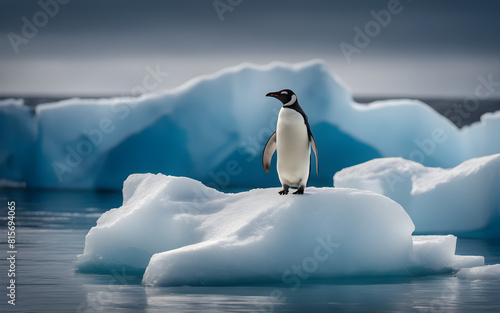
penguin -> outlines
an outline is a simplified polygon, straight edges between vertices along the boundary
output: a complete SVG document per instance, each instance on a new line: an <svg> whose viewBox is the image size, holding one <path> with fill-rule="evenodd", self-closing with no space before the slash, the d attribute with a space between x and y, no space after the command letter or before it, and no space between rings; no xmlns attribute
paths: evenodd
<svg viewBox="0 0 500 313"><path fill-rule="evenodd" d="M311 146L315 154L316 162L316 173L319 174L318 154L316 144L308 122L307 116L298 103L297 97L294 92L289 89L284 89L279 91L266 94L266 97L274 97L281 101L283 105L279 113L275 132L271 136L264 147L262 159L263 168L266 173L269 172L272 156L277 149L277 170L283 190L279 191L279 195L287 195L290 187L294 187L298 188L293 194L303 194L308 182L310 174L311 158Z"/></svg>

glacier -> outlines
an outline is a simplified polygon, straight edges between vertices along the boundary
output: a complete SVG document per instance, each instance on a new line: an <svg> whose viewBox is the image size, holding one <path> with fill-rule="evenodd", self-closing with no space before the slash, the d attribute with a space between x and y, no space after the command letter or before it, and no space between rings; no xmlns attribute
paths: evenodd
<svg viewBox="0 0 500 313"><path fill-rule="evenodd" d="M341 277L410 276L452 272L464 268L484 265L484 257L455 255L456 237L451 235L441 236L412 236L415 227L408 215L400 205L387 197L372 192L343 188L307 188L304 195L278 196L279 188L265 188L236 193L223 193L190 178L150 174L133 174L123 184L123 206L104 213L86 236L84 252L78 256L75 267L80 271L99 273L126 269L143 275L143 284L154 286L244 285L248 284L277 283L292 289L300 287L304 283Z"/></svg>
<svg viewBox="0 0 500 313"><path fill-rule="evenodd" d="M209 75L197 78L175 89L140 96L93 99L71 99L38 105L35 109L29 108L20 99L7 99L0 102L0 179L15 182L25 182L29 188L113 189L120 190L123 182L130 174L151 172L190 177L218 189L238 187L247 188L276 186L278 182L276 171L266 174L260 166L262 149L275 127L279 105L264 95L270 91L291 88L298 96L299 101L307 114L318 145L320 164L320 175L311 174L310 186L331 186L331 177L340 169L382 157L403 157L428 166L453 167L470 158L500 153L500 143L496 137L500 130L500 112L483 114L481 121L460 129L422 102L411 100L398 100L378 101L366 105L355 103L347 87L318 60L295 64L273 63L266 65L243 64Z"/></svg>
<svg viewBox="0 0 500 313"><path fill-rule="evenodd" d="M448 169L428 167L418 163L400 158L391 158L375 159L340 171L334 175L334 187L353 188L372 191L386 196L398 202L407 212L415 225L415 232L422 234L443 234L452 233L459 236L500 238L500 196L499 192L500 180L500 153L488 156L470 159L453 168Z"/></svg>

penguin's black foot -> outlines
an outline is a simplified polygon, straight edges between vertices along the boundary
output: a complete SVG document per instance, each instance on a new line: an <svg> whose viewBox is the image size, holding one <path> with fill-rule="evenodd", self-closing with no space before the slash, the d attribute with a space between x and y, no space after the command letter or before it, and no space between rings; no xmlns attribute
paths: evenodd
<svg viewBox="0 0 500 313"><path fill-rule="evenodd" d="M292 194L304 194L304 187L299 187L299 189Z"/></svg>
<svg viewBox="0 0 500 313"><path fill-rule="evenodd" d="M284 189L278 192L280 193L278 194L282 195L286 195L290 192L289 191L288 189Z"/></svg>
<svg viewBox="0 0 500 313"><path fill-rule="evenodd" d="M284 185L282 190L280 191L279 192L280 195L287 195L289 192L289 186L285 185Z"/></svg>

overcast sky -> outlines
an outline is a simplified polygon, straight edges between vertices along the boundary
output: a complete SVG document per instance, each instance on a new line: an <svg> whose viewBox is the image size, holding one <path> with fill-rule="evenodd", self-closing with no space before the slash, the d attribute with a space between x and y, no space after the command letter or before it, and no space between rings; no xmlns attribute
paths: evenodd
<svg viewBox="0 0 500 313"><path fill-rule="evenodd" d="M297 62L320 58L345 82L356 95L381 96L462 97L473 94L478 83L478 76L489 77L500 82L500 3L496 1L447 1L401 0L400 4L394 6L387 25L376 28L376 20L371 11L389 10L387 5L394 1L320 1L218 0L218 3L232 3L231 10L218 14L213 1L180 1L74 0L58 7L53 17L44 18L43 8L36 1L20 0L0 0L0 94L17 95L106 95L129 94L147 73L147 68L158 68L170 74L162 80L158 89L172 88L197 75L211 73L225 67L247 62L263 64L273 61ZM354 41L356 27L364 30L367 24L372 26L373 34L367 46L357 47ZM36 28L37 33L27 39L25 21L36 24L36 17L40 26ZM342 43L356 47L356 53L351 54L349 63L341 48ZM53 0L40 0L45 3L54 11ZM496 87L495 95L500 97L500 87Z"/></svg>

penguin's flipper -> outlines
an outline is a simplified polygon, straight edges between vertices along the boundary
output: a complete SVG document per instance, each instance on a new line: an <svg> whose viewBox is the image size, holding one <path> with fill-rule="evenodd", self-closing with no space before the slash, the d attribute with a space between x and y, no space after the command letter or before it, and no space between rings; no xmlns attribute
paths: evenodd
<svg viewBox="0 0 500 313"><path fill-rule="evenodd" d="M276 132L274 132L268 140L263 151L262 159L262 163L265 173L269 172L270 168L271 160L274 153L277 148L276 139Z"/></svg>
<svg viewBox="0 0 500 313"><path fill-rule="evenodd" d="M318 175L319 173L319 167L318 156L317 147L313 136L311 132L309 135L309 139L316 158L316 171Z"/></svg>

